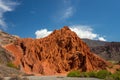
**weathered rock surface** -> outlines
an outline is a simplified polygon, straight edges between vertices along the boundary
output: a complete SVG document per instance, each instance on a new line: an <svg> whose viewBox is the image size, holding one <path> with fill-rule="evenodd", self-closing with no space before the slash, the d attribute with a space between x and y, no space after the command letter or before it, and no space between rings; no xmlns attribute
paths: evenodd
<svg viewBox="0 0 120 80"><path fill-rule="evenodd" d="M67 27L65 25L65 27L59 30L56 30L48 36L44 38L38 39L32 39L28 38L22 39L18 39L14 44L10 44L6 46L6 49L13 53L13 54L15 57L16 58L14 62L17 65L21 65L21 67L25 72L30 73L36 73L46 75L52 75L54 74L67 72L73 70L89 71L94 70L106 69L107 65L107 62L103 60L103 59L92 53L90 51L89 47L73 32Z"/></svg>
<svg viewBox="0 0 120 80"><path fill-rule="evenodd" d="M0 32L0 45L3 46L7 44L12 43L18 38L18 36L7 34L9 33L3 32L1 29Z"/></svg>

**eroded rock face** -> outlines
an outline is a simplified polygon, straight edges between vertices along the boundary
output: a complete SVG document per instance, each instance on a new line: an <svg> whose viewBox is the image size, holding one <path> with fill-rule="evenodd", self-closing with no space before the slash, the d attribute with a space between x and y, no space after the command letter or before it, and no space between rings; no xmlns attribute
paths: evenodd
<svg viewBox="0 0 120 80"><path fill-rule="evenodd" d="M45 75L53 75L59 73L67 72L73 70L89 71L94 70L106 69L107 65L107 62L102 59L96 55L90 52L90 50L88 46L73 32L67 27L65 25L65 27L59 30L56 30L48 36L44 38L38 39L32 39L28 38L22 39L18 39L14 44L10 44L6 46L6 49L12 52L16 58L14 62L15 62L16 65L21 65L22 69L23 70L28 73L37 73Z"/></svg>

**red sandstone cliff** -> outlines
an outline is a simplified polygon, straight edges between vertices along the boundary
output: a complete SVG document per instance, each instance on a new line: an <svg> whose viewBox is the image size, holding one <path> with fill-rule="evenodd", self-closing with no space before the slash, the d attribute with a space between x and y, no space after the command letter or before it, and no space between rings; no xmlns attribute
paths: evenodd
<svg viewBox="0 0 120 80"><path fill-rule="evenodd" d="M56 30L48 36L44 38L38 39L32 39L28 38L22 39L18 39L14 44L10 44L6 46L6 49L13 53L13 54L15 57L16 58L14 62L17 65L21 65L22 69L23 70L28 73L34 72L32 73L38 73L48 75L50 75L58 73L67 72L73 70L89 71L94 70L106 69L107 65L107 63L102 59L96 55L90 52L90 50L88 46L73 32L67 27L65 27L59 30Z"/></svg>

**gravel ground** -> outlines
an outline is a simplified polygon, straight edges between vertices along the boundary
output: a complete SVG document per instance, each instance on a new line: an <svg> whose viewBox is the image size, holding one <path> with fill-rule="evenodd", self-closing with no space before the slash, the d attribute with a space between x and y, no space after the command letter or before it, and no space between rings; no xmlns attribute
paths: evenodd
<svg viewBox="0 0 120 80"><path fill-rule="evenodd" d="M30 76L26 77L29 78L31 80L99 80L101 79L91 78L74 78L76 77L72 78L74 77L69 77L57 76ZM6 77L5 80L9 80L9 77Z"/></svg>

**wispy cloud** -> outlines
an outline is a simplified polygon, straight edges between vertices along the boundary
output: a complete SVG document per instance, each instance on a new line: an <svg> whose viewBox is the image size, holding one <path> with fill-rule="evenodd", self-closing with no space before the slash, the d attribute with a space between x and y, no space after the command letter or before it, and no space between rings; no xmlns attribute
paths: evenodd
<svg viewBox="0 0 120 80"><path fill-rule="evenodd" d="M62 15L62 19L66 19L72 16L73 14L73 7L68 7Z"/></svg>
<svg viewBox="0 0 120 80"><path fill-rule="evenodd" d="M74 9L76 8L74 8L72 3L71 0L63 0L63 2L65 6L61 14L61 19L64 20L65 20L73 16L74 12Z"/></svg>
<svg viewBox="0 0 120 80"><path fill-rule="evenodd" d="M5 29L7 28L7 23L5 22L4 13L13 11L16 5L20 4L16 2L14 2L11 0L0 0L0 28Z"/></svg>
<svg viewBox="0 0 120 80"><path fill-rule="evenodd" d="M63 22L64 22L73 16L75 12L75 6L74 5L76 4L72 4L72 1L71 3L72 0L61 0L62 2L63 3L59 6L63 6L61 8L57 9L55 14L52 16L54 17L52 17L54 22L59 22L57 23L61 22L60 23Z"/></svg>
<svg viewBox="0 0 120 80"><path fill-rule="evenodd" d="M105 36L99 36L99 34L93 32L93 28L92 30L91 26L83 25L72 25L74 26L70 26L70 29L76 33L80 38L85 38L95 40L105 41L107 40L103 37ZM35 32L36 38L42 38L47 36L51 33L53 32L51 31L46 30L48 29L40 29L42 30L38 30Z"/></svg>

